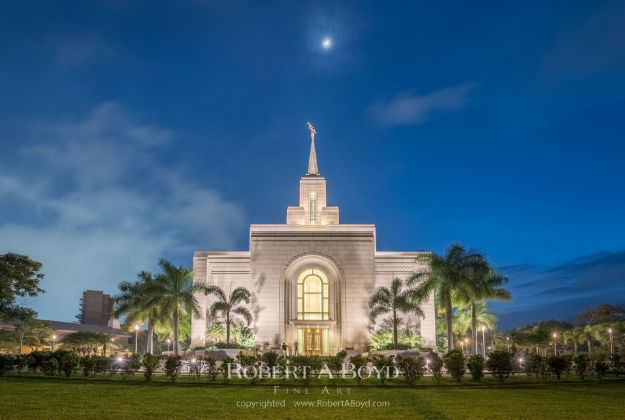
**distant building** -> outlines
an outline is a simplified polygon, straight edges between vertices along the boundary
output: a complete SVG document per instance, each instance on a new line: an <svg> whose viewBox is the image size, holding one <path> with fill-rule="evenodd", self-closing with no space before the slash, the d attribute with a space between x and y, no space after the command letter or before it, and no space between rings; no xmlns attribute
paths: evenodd
<svg viewBox="0 0 625 420"><path fill-rule="evenodd" d="M77 318L81 324L98 325L106 326L109 325L113 326L112 316L113 312L113 300L111 296L103 293L102 291L84 290L80 305L80 312Z"/></svg>

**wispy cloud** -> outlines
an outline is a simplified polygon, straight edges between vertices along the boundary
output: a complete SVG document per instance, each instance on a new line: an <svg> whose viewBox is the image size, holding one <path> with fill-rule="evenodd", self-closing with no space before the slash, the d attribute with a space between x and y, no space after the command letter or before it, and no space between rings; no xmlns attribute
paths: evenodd
<svg viewBox="0 0 625 420"><path fill-rule="evenodd" d="M39 124L30 135L42 140L35 146L23 148L19 162L0 161L0 201L6 204L0 224L0 252L14 251L25 253L44 263L46 295L38 299L37 306L42 317L53 317L78 311L78 299L83 287L113 291L120 280L133 279L138 270L154 268L159 257L170 256L190 265L193 251L199 249L231 249L234 245L233 234L243 227L243 213L236 204L228 201L216 190L207 188L180 169L160 162L159 153L165 152L177 134L159 126L143 123L127 113L123 107L115 103L103 103L84 118L72 122Z"/></svg>
<svg viewBox="0 0 625 420"><path fill-rule="evenodd" d="M620 77L625 69L625 44L623 40L625 36L625 2L598 2L595 12L585 16L582 20L562 31L555 39L545 60L545 70L548 74L568 78L577 79L601 74L612 73Z"/></svg>
<svg viewBox="0 0 625 420"><path fill-rule="evenodd" d="M390 126L419 124L429 120L438 113L454 111L463 107L466 103L468 99L468 94L475 88L474 84L468 83L449 87L425 94L418 95L413 92L402 92L389 101L376 103L369 108L369 113L379 124Z"/></svg>
<svg viewBox="0 0 625 420"><path fill-rule="evenodd" d="M602 303L624 303L625 289L625 252L602 253L585 256L551 267L539 267L527 265L501 268L501 271L510 278L509 286L515 299L509 303L496 303L492 306L501 317L502 326L506 328L546 319L564 319L573 320L575 315L583 309Z"/></svg>
<svg viewBox="0 0 625 420"><path fill-rule="evenodd" d="M112 51L109 45L99 37L95 36L86 36L82 37L74 36L69 37L65 36L63 37L53 37L48 40L46 44L47 48L50 52L55 63L62 68L73 68L100 61L110 57Z"/></svg>

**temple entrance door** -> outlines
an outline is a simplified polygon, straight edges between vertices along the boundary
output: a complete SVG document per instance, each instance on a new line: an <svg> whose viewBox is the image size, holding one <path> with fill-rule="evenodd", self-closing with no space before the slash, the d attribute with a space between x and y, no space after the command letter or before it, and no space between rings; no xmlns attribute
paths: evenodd
<svg viewBox="0 0 625 420"><path fill-rule="evenodd" d="M322 348L323 350L322 341L322 332L320 328L306 328L304 332L304 351L305 355L322 355Z"/></svg>

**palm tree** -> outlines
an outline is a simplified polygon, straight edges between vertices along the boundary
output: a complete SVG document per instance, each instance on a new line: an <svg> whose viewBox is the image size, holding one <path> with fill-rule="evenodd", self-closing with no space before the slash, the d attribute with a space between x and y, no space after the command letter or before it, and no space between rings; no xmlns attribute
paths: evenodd
<svg viewBox="0 0 625 420"><path fill-rule="evenodd" d="M434 293L436 301L440 302L444 307L447 324L447 332L448 346L450 350L454 348L453 337L453 313L452 300L455 294L462 290L468 290L471 284L470 275L473 268L484 260L481 255L472 251L467 251L462 245L454 244L447 249L445 256L434 254L426 254L417 258L417 262L422 262L428 264L429 270L421 272L415 272L407 281L408 286L417 285L412 301L419 303Z"/></svg>
<svg viewBox="0 0 625 420"><path fill-rule="evenodd" d="M583 343L584 341L584 336L581 328L573 328L562 333L564 344L572 344L574 348L574 355L577 356L578 350L578 344Z"/></svg>
<svg viewBox="0 0 625 420"><path fill-rule="evenodd" d="M136 282L123 282L118 285L120 293L114 297L116 307L113 315L118 318L124 314L126 318L124 322L128 325L147 322L148 326L146 352L152 354L154 349L153 347L154 329L157 323L163 323L166 316L159 305L155 305L153 301L153 296L149 293L156 287L156 280L150 272L142 271L137 275L138 279Z"/></svg>
<svg viewBox="0 0 625 420"><path fill-rule="evenodd" d="M375 290L369 302L370 314L370 320L373 324L378 316L392 312L391 322L393 327L393 343L396 350L398 343L398 327L402 320L398 316L398 312L407 313L414 313L421 317L425 316L419 305L413 298L416 290L409 288L403 291L404 281L399 278L394 278L391 283L390 291L387 287L380 287Z"/></svg>
<svg viewBox="0 0 625 420"><path fill-rule="evenodd" d="M477 253L470 268L469 273L470 281L465 287L461 288L457 292L461 300L469 304L471 309L471 328L473 344L472 346L474 354L477 354L477 323L478 323L476 310L478 302L488 300L511 300L511 293L502 287L509 280L491 269L484 258Z"/></svg>
<svg viewBox="0 0 625 420"><path fill-rule="evenodd" d="M581 336L583 341L586 341L588 349L588 353L592 353L592 342L596 340L600 340L601 338L599 331L592 325L585 325L581 330Z"/></svg>
<svg viewBox="0 0 625 420"><path fill-rule="evenodd" d="M157 276L153 285L145 291L151 297L148 301L148 307L156 306L164 316L168 316L172 319L173 333L173 351L175 355L179 355L179 328L181 315L185 313L197 318L202 318L197 300L194 295L201 292L207 293L207 287L202 283L194 283L192 277L192 271L182 266L177 266L166 260L162 259L158 262L164 273Z"/></svg>
<svg viewBox="0 0 625 420"><path fill-rule="evenodd" d="M494 329L497 321L496 315L489 311L489 309L485 301L477 301L474 307L467 305L459 307L455 312L453 316L453 329L455 334L465 334L472 329L472 324L474 317L478 324L486 327L490 330Z"/></svg>
<svg viewBox="0 0 625 420"><path fill-rule="evenodd" d="M250 291L242 287L238 287L231 291L229 297L219 286L211 285L206 288L206 295L215 295L218 299L209 307L209 313L211 317L215 317L220 314L225 318L226 330L226 343L230 344L230 334L231 326L234 320L235 314L245 319L248 326L252 320L252 315L248 309L240 304L249 304L251 295Z"/></svg>

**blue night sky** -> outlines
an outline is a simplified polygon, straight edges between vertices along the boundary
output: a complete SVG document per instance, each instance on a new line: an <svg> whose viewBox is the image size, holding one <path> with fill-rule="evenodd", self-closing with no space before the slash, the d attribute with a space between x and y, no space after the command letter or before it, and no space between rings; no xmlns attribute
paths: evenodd
<svg viewBox="0 0 625 420"><path fill-rule="evenodd" d="M441 253L454 241L482 250L509 278L514 302L494 305L504 328L543 318L566 318L593 304L624 302L625 274L625 2L554 1L500 2L371 2L115 1L56 2L3 1L0 7L0 252L22 252L44 263L46 295L28 301L44 319L73 320L83 288L115 292L117 282L133 279L138 270L155 270L160 256L190 266L194 250L247 250L249 223L285 223L286 207L297 202L298 178L306 172L309 141L306 120L316 124L320 173L328 178L329 204L341 206L342 223L376 223L379 250L430 250ZM321 48L324 37L332 38L331 49Z"/></svg>

